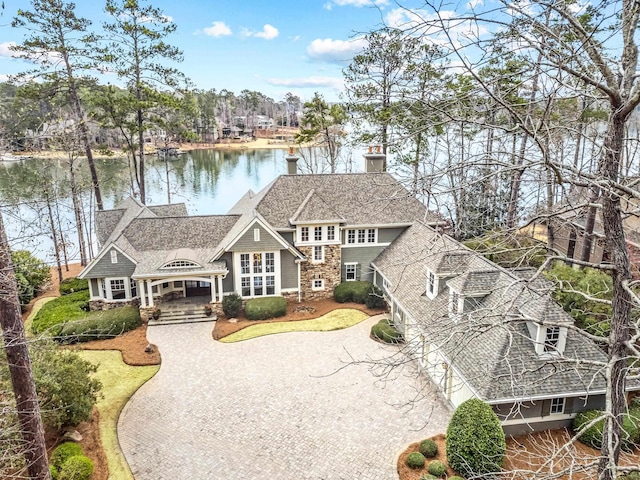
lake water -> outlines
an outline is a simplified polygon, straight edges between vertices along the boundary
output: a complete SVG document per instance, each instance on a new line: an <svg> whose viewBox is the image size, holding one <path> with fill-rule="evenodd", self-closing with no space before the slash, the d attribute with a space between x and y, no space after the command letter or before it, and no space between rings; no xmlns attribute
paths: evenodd
<svg viewBox="0 0 640 480"><path fill-rule="evenodd" d="M148 157L146 171L147 205L166 204L170 193L172 203L185 202L189 213L193 215L224 214L250 189L257 192L279 175L286 172L285 149L232 151L214 150L195 150L167 162L154 157ZM77 261L77 236L69 192L68 175L68 162L62 160L42 159L38 158L0 165L0 205L11 248L16 249L28 249L49 263L53 263L53 243L48 222L49 214L45 199L47 194L54 199L52 213L69 246L69 258ZM97 166L105 208L110 208L131 194L129 171L126 159L99 160ZM92 218L94 207L86 161L81 160L77 175L82 191L83 210L89 222ZM169 181L167 186L166 164L169 168Z"/></svg>

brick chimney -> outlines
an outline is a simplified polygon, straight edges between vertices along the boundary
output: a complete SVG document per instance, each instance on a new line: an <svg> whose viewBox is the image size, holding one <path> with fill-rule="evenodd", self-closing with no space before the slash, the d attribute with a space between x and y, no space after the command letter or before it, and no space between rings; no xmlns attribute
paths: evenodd
<svg viewBox="0 0 640 480"><path fill-rule="evenodd" d="M297 162L299 158L299 157L294 154L294 149L293 147L289 147L289 154L286 158L287 164L287 174L290 175L295 175L298 173L297 170Z"/></svg>
<svg viewBox="0 0 640 480"><path fill-rule="evenodd" d="M364 156L365 160L365 173L380 173L384 171L384 165L386 157L381 151L380 145L376 145L374 153L373 147L369 146L368 151Z"/></svg>

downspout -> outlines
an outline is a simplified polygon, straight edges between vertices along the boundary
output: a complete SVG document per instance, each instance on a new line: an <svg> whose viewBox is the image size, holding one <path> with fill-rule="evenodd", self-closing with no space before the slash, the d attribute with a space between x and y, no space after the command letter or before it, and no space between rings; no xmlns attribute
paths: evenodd
<svg viewBox="0 0 640 480"><path fill-rule="evenodd" d="M302 261L298 260L296 261L297 265L297 273L298 277L297 281L298 285L298 303L301 303L301 269L300 265Z"/></svg>

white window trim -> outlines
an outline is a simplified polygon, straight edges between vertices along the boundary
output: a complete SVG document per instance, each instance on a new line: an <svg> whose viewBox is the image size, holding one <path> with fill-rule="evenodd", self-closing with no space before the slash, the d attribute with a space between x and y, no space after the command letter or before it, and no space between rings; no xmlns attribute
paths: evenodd
<svg viewBox="0 0 640 480"><path fill-rule="evenodd" d="M358 227L356 228L344 228L344 240L342 244L343 246L348 248L351 247L374 246L387 246L391 243L379 243L379 227ZM369 233L370 229L374 231L374 242L369 242ZM349 242L349 233L350 231L354 232L354 242L352 243ZM363 241L359 241L359 231L364 231Z"/></svg>
<svg viewBox="0 0 640 480"><path fill-rule="evenodd" d="M258 228L254 228L253 232L254 236L254 242L259 242L260 240L260 229Z"/></svg>
<svg viewBox="0 0 640 480"><path fill-rule="evenodd" d="M449 296L449 313L451 317L457 318L464 313L464 296L455 291L450 289ZM457 301L456 310L454 313L454 298L457 294Z"/></svg>
<svg viewBox="0 0 640 480"><path fill-rule="evenodd" d="M438 277L431 270L427 270L426 287L426 294L428 298L433 299L438 295L439 287L438 281ZM430 281L430 276L434 277L433 278L433 291L429 291Z"/></svg>
<svg viewBox="0 0 640 480"><path fill-rule="evenodd" d="M560 398L555 398L551 399L550 409L549 414L552 415L563 415L566 407L566 398L562 397L558 397ZM556 401L560 404L561 408L559 411L553 411L554 409L554 402L557 402ZM558 406L557 404L556 407Z"/></svg>
<svg viewBox="0 0 640 480"><path fill-rule="evenodd" d="M308 225L304 225L296 226L296 234L295 236L296 240L295 245L337 245L341 244L339 225L335 224L310 224ZM334 227L334 238L331 240L328 239L328 227ZM302 233L302 228L308 228L308 233L307 240L303 240ZM316 240L316 228L321 228L321 236L320 240Z"/></svg>
<svg viewBox="0 0 640 480"><path fill-rule="evenodd" d="M190 268L201 268L201 265L193 261L189 260L180 259L176 259L166 263L162 267L161 265L160 269L174 270ZM188 265L174 266L172 265L179 262L189 263Z"/></svg>
<svg viewBox="0 0 640 480"><path fill-rule="evenodd" d="M343 265L345 265L345 281L356 281L357 279L357 268L358 262L347 262ZM350 279L348 277L348 267L354 267L353 274L354 272L354 278Z"/></svg>
<svg viewBox="0 0 640 480"><path fill-rule="evenodd" d="M313 279L312 282L312 291L321 291L325 290L325 280L323 279ZM316 282L320 282L320 286L316 286Z"/></svg>
<svg viewBox="0 0 640 480"><path fill-rule="evenodd" d="M248 252L246 251L234 253L233 259L234 271L234 287L236 292L244 298L257 298L279 296L281 291L280 254L280 250L274 251L256 251ZM263 278L262 287L266 293L266 276L274 276L274 294L253 295L254 283L254 277L259 276ZM263 264L262 273L258 274L253 274L253 254L261 254ZM240 258L242 254L248 254L250 263L250 274L241 274L241 269ZM266 272L266 253L272 253L274 257L274 272ZM242 296L242 278L250 278L250 287L251 295L247 296Z"/></svg>
<svg viewBox="0 0 640 480"><path fill-rule="evenodd" d="M106 277L104 280L105 284L106 300L114 302L121 302L130 301L132 298L131 294L130 281L130 277ZM123 299L113 299L113 293L111 287L111 281L115 281L117 280L121 280L124 282L125 298Z"/></svg>
<svg viewBox="0 0 640 480"><path fill-rule="evenodd" d="M547 328L555 326L537 324L537 337L535 340L535 350L541 358L554 358L562 355L566 346L567 332L567 327L560 327L558 343L556 349L554 350L545 351Z"/></svg>
<svg viewBox="0 0 640 480"><path fill-rule="evenodd" d="M112 264L117 264L118 262L118 251L112 248L110 251L110 259Z"/></svg>
<svg viewBox="0 0 640 480"><path fill-rule="evenodd" d="M324 245L314 245L312 248L312 263L317 264L324 263L325 261L325 249ZM321 258L319 259L316 258L316 249L318 249L319 247L321 254Z"/></svg>

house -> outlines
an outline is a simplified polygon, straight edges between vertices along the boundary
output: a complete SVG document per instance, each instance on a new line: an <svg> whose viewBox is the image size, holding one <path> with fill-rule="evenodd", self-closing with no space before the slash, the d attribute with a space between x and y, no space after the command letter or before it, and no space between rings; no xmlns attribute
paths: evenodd
<svg viewBox="0 0 640 480"><path fill-rule="evenodd" d="M417 222L406 230L373 261L375 283L381 288L389 303L394 324L404 333L409 350L454 408L473 396L491 404L501 420L506 433L512 435L567 426L578 411L603 408L605 400L605 379L603 369L593 362L607 362L602 350L573 325L573 319L552 300L548 283L525 269L506 270L421 222Z"/></svg>
<svg viewBox="0 0 640 480"><path fill-rule="evenodd" d="M331 297L335 286L342 281L369 280L381 288L390 307L393 322L404 333L409 350L454 408L472 396L491 403L509 435L567 425L578 411L604 406L604 376L591 361L605 360L603 352L574 326L571 318L549 297L550 284L527 269L505 270L435 229L441 223L392 176L381 172L384 155L371 152L365 156L366 172L349 174L297 174L297 157L291 152L287 158L288 174L279 176L259 192L248 191L225 215L188 216L184 205L145 206L130 197L114 209L96 213L96 234L102 250L79 276L89 280L92 309L105 309L124 304L139 304L143 314L149 315L156 302L194 296L219 306L224 296L235 291L245 299L281 295L295 301Z"/></svg>

